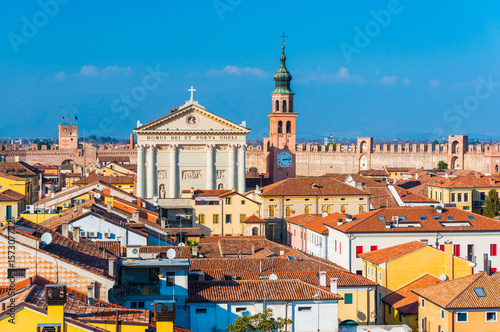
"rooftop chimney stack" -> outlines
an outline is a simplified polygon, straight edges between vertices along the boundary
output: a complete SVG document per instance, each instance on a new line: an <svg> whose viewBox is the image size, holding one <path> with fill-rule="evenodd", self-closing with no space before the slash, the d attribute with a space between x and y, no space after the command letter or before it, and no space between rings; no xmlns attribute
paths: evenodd
<svg viewBox="0 0 500 332"><path fill-rule="evenodd" d="M343 219L342 218L338 218L337 221L337 226L339 226L343 224Z"/></svg>
<svg viewBox="0 0 500 332"><path fill-rule="evenodd" d="M166 219L165 218L161 218L161 222L160 220L161 224L161 228L163 228L163 230L166 226Z"/></svg>
<svg viewBox="0 0 500 332"><path fill-rule="evenodd" d="M69 224L66 222L65 222L61 224L61 230L62 236L66 237L67 239L69 236L69 226L68 228Z"/></svg>
<svg viewBox="0 0 500 332"><path fill-rule="evenodd" d="M326 287L326 271L320 271L319 274L319 282L320 286L325 287Z"/></svg>
<svg viewBox="0 0 500 332"><path fill-rule="evenodd" d="M139 222L139 211L133 211L132 214L132 221L135 222Z"/></svg>
<svg viewBox="0 0 500 332"><path fill-rule="evenodd" d="M73 229L73 240L76 242L80 242L80 226L74 226Z"/></svg>
<svg viewBox="0 0 500 332"><path fill-rule="evenodd" d="M484 272L487 272L488 270L488 254L486 253L484 253L483 258L483 262Z"/></svg>
<svg viewBox="0 0 500 332"><path fill-rule="evenodd" d="M330 278L330 289L331 293L337 294L337 284L338 278Z"/></svg>
<svg viewBox="0 0 500 332"><path fill-rule="evenodd" d="M107 212L111 212L112 210L112 203L113 202L109 201L107 203Z"/></svg>
<svg viewBox="0 0 500 332"><path fill-rule="evenodd" d="M111 257L110 259L109 257L108 264L108 275L112 277L114 277L114 272L115 258Z"/></svg>
<svg viewBox="0 0 500 332"><path fill-rule="evenodd" d="M92 301L95 297L95 282L94 284L93 282L88 285L87 286L87 303L88 305L92 305Z"/></svg>

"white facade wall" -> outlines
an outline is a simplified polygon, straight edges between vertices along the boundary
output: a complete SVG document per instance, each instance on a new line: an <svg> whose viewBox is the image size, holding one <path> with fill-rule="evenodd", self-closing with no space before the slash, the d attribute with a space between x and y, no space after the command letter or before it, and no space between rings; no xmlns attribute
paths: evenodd
<svg viewBox="0 0 500 332"><path fill-rule="evenodd" d="M328 235L325 235L306 229L307 247L307 251L308 253L321 258L327 258L328 248Z"/></svg>
<svg viewBox="0 0 500 332"><path fill-rule="evenodd" d="M97 232L97 237L89 238L90 240L109 241L120 241L122 246L131 245L147 245L147 237L131 231L129 230L92 215L88 215L70 224L68 228L71 233L74 226L80 226L80 231L93 232ZM108 239L104 235L107 232L112 234Z"/></svg>
<svg viewBox="0 0 500 332"><path fill-rule="evenodd" d="M370 251L370 246L377 246L377 250L417 240L427 240L429 245L436 247L436 238L439 245L443 245L447 240L452 241L454 245L460 245L460 257L467 259L467 253L468 245L473 245L474 252L473 257L475 257L477 264L474 272L483 271L483 254L487 252L493 268L500 268L500 256L490 256L490 244L497 244L500 248L500 232L461 232L453 231L451 226L449 232L398 232L376 233L352 233L351 250L349 253L349 235L328 227L330 247L328 251L328 259L355 273L362 270L362 258L356 258L356 246L363 246L363 252ZM339 250L339 243L342 243L342 251ZM334 245L337 240L337 252Z"/></svg>
<svg viewBox="0 0 500 332"><path fill-rule="evenodd" d="M237 317L241 317L245 315L253 315L260 312L268 308L272 309L275 317L286 317L293 320L293 324L288 327L288 331L293 332L317 331L328 332L334 332L338 331L338 301L322 301L318 303L314 301L302 301L300 302L266 302L265 305L261 302L242 302L220 303L188 303L189 308L190 326L181 326L196 332L203 332L207 331L216 332L225 332L228 325L232 324Z"/></svg>

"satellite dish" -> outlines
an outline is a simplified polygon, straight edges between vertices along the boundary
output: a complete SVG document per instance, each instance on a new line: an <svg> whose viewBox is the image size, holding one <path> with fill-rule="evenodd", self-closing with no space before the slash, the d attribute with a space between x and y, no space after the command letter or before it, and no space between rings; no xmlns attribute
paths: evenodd
<svg viewBox="0 0 500 332"><path fill-rule="evenodd" d="M439 280L446 281L448 278L446 274L441 274L439 278L441 279Z"/></svg>
<svg viewBox="0 0 500 332"><path fill-rule="evenodd" d="M181 242L177 245L180 247L185 246L185 244Z"/></svg>
<svg viewBox="0 0 500 332"><path fill-rule="evenodd" d="M170 249L167 251L167 255L168 259L174 259L176 256L176 251L174 249Z"/></svg>
<svg viewBox="0 0 500 332"><path fill-rule="evenodd" d="M327 212L323 212L322 215L323 218L328 216L328 213Z"/></svg>
<svg viewBox="0 0 500 332"><path fill-rule="evenodd" d="M99 193L97 193L93 196L97 199L100 199L101 198L101 194Z"/></svg>
<svg viewBox="0 0 500 332"><path fill-rule="evenodd" d="M269 276L269 280L278 280L278 278L276 274L272 274Z"/></svg>
<svg viewBox="0 0 500 332"><path fill-rule="evenodd" d="M52 242L52 238L53 239L51 234L49 233L44 233L43 235L42 233L41 240L44 245L48 245Z"/></svg>

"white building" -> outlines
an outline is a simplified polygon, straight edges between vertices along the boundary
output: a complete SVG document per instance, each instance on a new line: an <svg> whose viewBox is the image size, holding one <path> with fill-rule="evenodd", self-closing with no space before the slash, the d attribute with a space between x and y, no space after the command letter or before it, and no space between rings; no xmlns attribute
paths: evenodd
<svg viewBox="0 0 500 332"><path fill-rule="evenodd" d="M404 207L386 208L368 212L353 216L353 220L345 223L345 217L342 222L338 222L336 218L325 223L329 231L328 259L355 273L362 274L362 259L357 256L361 253L371 251L417 240L425 241L440 249L444 248L444 244L448 239L454 243L454 255L473 261L481 261L484 253L488 253L491 258L493 272L500 266L500 259L497 255L497 247L500 242L500 221L455 208L446 208L422 206L418 207ZM483 266L478 264L477 270L482 270Z"/></svg>
<svg viewBox="0 0 500 332"><path fill-rule="evenodd" d="M189 297L187 301L189 309L189 319L190 323L188 328L194 332L215 331L219 332L226 331L227 327L234 322L237 317L259 313L266 309L272 309L274 317L289 318L294 322L288 326L287 331L293 332L306 331L338 332L338 301L342 297L333 292L328 291L298 280L236 280L234 281L218 281L190 282Z"/></svg>
<svg viewBox="0 0 500 332"><path fill-rule="evenodd" d="M138 127L133 131L138 135L137 182L136 193L138 197L151 199L155 196L162 198L178 198L182 189L235 189L239 192L245 192L245 179L246 135L250 132L244 121L240 126L208 111L194 100L191 93L191 99L183 105L166 116L143 125L138 123Z"/></svg>

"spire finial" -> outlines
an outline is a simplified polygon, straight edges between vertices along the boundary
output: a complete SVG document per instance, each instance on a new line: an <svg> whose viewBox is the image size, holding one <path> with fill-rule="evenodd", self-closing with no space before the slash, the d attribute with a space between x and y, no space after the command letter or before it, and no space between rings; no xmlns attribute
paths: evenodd
<svg viewBox="0 0 500 332"><path fill-rule="evenodd" d="M285 35L285 32L283 32L283 34L279 36L283 39L283 43L282 47L284 50L285 46L285 39L289 36Z"/></svg>

